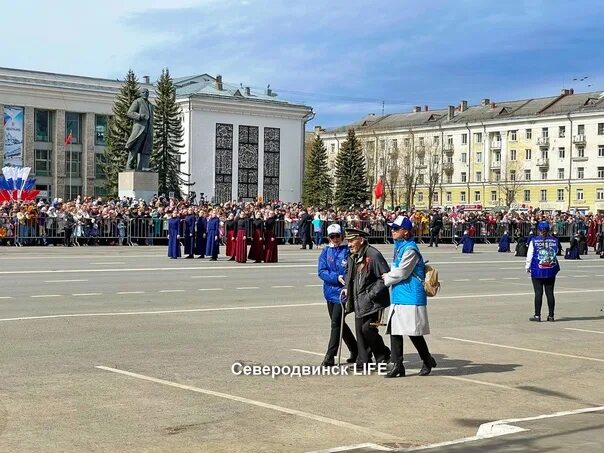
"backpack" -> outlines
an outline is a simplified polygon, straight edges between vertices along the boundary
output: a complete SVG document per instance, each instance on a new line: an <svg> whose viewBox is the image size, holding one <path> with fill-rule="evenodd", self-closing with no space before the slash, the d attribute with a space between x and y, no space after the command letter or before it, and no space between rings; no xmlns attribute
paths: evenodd
<svg viewBox="0 0 604 453"><path fill-rule="evenodd" d="M440 289L441 285L439 281L439 277L438 270L434 267L425 263L425 278L423 284L427 297L433 297L437 294Z"/></svg>

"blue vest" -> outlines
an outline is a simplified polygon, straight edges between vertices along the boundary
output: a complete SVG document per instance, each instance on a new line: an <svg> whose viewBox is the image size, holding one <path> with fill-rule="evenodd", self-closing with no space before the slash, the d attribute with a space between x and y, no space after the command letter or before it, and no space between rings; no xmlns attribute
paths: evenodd
<svg viewBox="0 0 604 453"><path fill-rule="evenodd" d="M391 299L391 304L412 305L427 305L427 297L423 286L423 282L425 278L425 265L416 243L412 240L395 240L394 258L392 264L392 268L397 268L400 264L405 251L410 250L414 250L418 253L419 259L411 275L407 278L392 286Z"/></svg>
<svg viewBox="0 0 604 453"><path fill-rule="evenodd" d="M560 270L559 263L557 259L558 247L558 243L557 239L551 236L542 237L540 236L534 236L531 240L533 247L533 254L530 266L531 276L533 278L539 278L546 279L555 277Z"/></svg>

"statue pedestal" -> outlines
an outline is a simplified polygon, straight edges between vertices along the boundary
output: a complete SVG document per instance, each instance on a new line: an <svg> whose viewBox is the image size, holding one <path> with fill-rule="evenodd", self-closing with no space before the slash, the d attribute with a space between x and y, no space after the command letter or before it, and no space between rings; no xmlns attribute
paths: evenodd
<svg viewBox="0 0 604 453"><path fill-rule="evenodd" d="M120 198L125 196L126 197L137 199L142 199L146 202L149 202L158 191L158 173L148 172L127 171L125 172L120 172L118 176L118 194Z"/></svg>

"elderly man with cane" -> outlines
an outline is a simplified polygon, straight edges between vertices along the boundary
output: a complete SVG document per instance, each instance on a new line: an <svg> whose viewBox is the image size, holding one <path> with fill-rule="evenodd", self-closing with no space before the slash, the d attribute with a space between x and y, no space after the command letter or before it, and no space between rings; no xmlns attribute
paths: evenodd
<svg viewBox="0 0 604 453"><path fill-rule="evenodd" d="M331 321L331 332L326 354L321 366L331 366L335 364L334 358L340 348L339 358L342 354L341 349L342 338L346 344L351 354L347 362L352 363L356 362L357 354L357 344L351 330L344 320L344 307L340 300L345 281L347 259L349 254L348 247L343 242L341 227L337 224L333 224L328 227L329 246L322 250L318 264L318 276L323 282L323 291Z"/></svg>

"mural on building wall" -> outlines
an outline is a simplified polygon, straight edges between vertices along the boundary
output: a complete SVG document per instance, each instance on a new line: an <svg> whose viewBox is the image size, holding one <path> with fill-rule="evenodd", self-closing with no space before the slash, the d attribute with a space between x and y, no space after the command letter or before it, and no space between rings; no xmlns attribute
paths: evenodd
<svg viewBox="0 0 604 453"><path fill-rule="evenodd" d="M22 107L6 106L4 108L4 165L19 166L23 166L23 139L24 117L24 110Z"/></svg>
<svg viewBox="0 0 604 453"><path fill-rule="evenodd" d="M224 203L232 200L232 173L233 151L233 125L216 123L216 142L215 165L215 197L217 203Z"/></svg>
<svg viewBox="0 0 604 453"><path fill-rule="evenodd" d="M245 126L241 125L239 128L239 145L238 149L239 153L238 162L238 197L247 200L257 199L258 193L258 168L259 136L259 128L255 126Z"/></svg>
<svg viewBox="0 0 604 453"><path fill-rule="evenodd" d="M264 159L263 194L265 201L279 200L280 157L280 128L264 128Z"/></svg>

